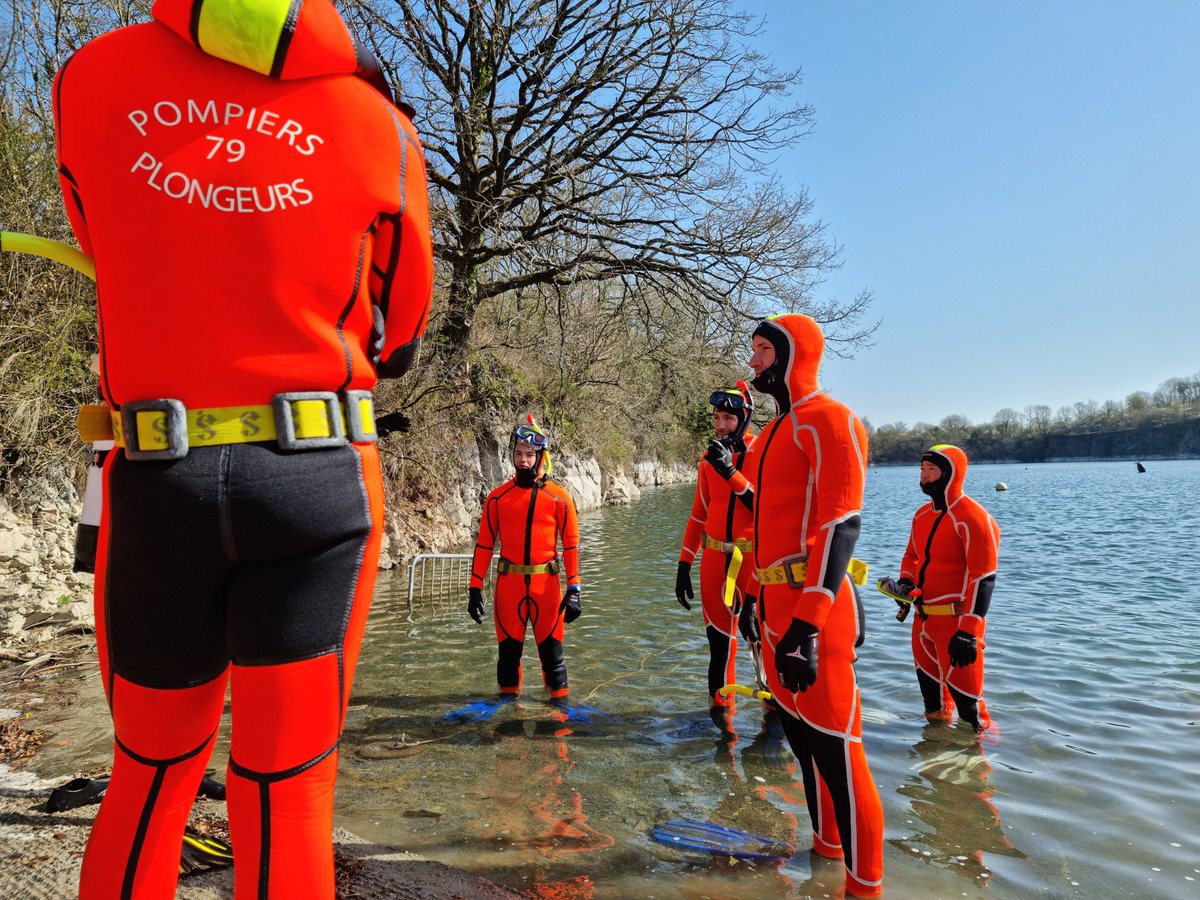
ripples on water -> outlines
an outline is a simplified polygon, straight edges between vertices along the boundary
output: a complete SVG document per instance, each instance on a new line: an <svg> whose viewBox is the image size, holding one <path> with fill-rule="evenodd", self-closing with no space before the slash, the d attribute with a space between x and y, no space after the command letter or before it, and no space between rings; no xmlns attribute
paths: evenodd
<svg viewBox="0 0 1200 900"><path fill-rule="evenodd" d="M443 714L494 692L495 641L491 626L476 626L465 615L465 597L419 598L410 610L403 576L386 577L372 616L345 740L337 809L341 823L371 839L404 847L543 896L738 897L837 895L842 867L813 857L799 774L776 729L764 724L759 705L742 699L730 728L714 725L704 699L707 653L697 604L685 613L671 595L678 544L691 499L691 487L648 491L637 505L583 515L584 616L568 629L566 652L574 704L593 710L575 722L545 703L532 639L525 649L526 694L485 721L447 726ZM1003 530L999 576L989 621L986 696L1000 736L981 744L964 731L924 722L909 650L909 625L895 622L892 602L871 591L869 633L858 667L864 700L864 742L885 807L885 889L890 897L1177 897L1200 895L1200 668L1200 604L1191 585L1199 570L1200 462L1151 462L1144 476L1125 463L972 467L966 487L991 510ZM871 470L858 555L872 565L872 578L895 573L919 495L915 468ZM654 823L675 818L705 819L788 842L797 850L783 865L740 863L678 851L649 839ZM367 760L355 751L400 747L401 758ZM740 681L753 681L743 658Z"/></svg>

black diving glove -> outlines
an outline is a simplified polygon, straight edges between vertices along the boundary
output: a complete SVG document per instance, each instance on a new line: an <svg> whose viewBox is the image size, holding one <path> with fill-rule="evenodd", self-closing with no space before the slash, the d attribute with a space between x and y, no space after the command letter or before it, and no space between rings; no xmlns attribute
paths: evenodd
<svg viewBox="0 0 1200 900"><path fill-rule="evenodd" d="M890 577L885 580L885 586L894 593L906 596L910 595L915 586L913 582L906 578L892 579ZM894 600L898 608L897 620L903 622L911 610L912 604L898 600Z"/></svg>
<svg viewBox="0 0 1200 900"><path fill-rule="evenodd" d="M475 622L481 624L484 612L484 603L481 589L472 587L469 591L468 613Z"/></svg>
<svg viewBox="0 0 1200 900"><path fill-rule="evenodd" d="M565 623L569 624L576 620L582 613L580 599L581 594L579 586L568 586L564 594L560 610L563 614Z"/></svg>
<svg viewBox="0 0 1200 900"><path fill-rule="evenodd" d="M952 667L967 667L975 662L978 654L976 637L963 630L959 630L951 637L948 649Z"/></svg>
<svg viewBox="0 0 1200 900"><path fill-rule="evenodd" d="M716 472L724 479L728 480L734 474L735 468L732 454L729 448L719 440L713 438L705 454L705 458Z"/></svg>
<svg viewBox="0 0 1200 900"><path fill-rule="evenodd" d="M756 611L757 598L753 595L746 595L738 615L738 630L745 641L752 644L760 642L760 634Z"/></svg>
<svg viewBox="0 0 1200 900"><path fill-rule="evenodd" d="M816 681L818 665L818 629L810 623L801 619L794 619L778 643L775 649L775 664L779 678L784 687L792 691L804 692Z"/></svg>
<svg viewBox="0 0 1200 900"><path fill-rule="evenodd" d="M675 594L679 603L687 610L692 609L687 599L695 599L690 575L691 563L681 560L677 563L677 571L675 587Z"/></svg>
<svg viewBox="0 0 1200 900"><path fill-rule="evenodd" d="M377 437L382 438L394 432L407 433L411 425L411 420L403 413L399 411L395 411L375 417L375 426Z"/></svg>

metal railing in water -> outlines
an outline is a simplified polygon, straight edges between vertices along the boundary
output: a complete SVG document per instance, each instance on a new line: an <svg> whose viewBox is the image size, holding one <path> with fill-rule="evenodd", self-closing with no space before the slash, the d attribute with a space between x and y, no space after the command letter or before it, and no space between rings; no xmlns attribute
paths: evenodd
<svg viewBox="0 0 1200 900"><path fill-rule="evenodd" d="M408 570L408 602L411 604L419 588L422 595L440 598L451 596L460 596L465 597L470 577L473 554L458 554L433 553L416 555L410 560Z"/></svg>

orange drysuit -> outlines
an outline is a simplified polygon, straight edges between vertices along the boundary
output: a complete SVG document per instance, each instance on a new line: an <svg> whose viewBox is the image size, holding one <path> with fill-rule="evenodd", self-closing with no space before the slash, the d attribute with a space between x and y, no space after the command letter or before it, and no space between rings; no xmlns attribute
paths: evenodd
<svg viewBox="0 0 1200 900"><path fill-rule="evenodd" d="M561 608L563 596L557 566L557 546L562 539L562 567L569 587L580 587L578 517L570 494L553 482L541 477L524 486L515 477L491 491L483 505L469 588L481 589L495 548L500 545L493 606L498 649L497 680L502 694L517 694L522 686L521 660L527 625L532 627L542 667L544 683L553 699L568 696L567 670L563 656L564 616ZM508 565L554 570L529 573L506 572Z"/></svg>
<svg viewBox="0 0 1200 900"><path fill-rule="evenodd" d="M816 853L834 858L845 855L848 893L871 897L881 892L883 823L881 802L870 773L861 738L861 704L853 667L856 645L861 642L861 606L847 570L858 534L867 460L867 434L855 414L821 390L817 378L824 342L819 325L808 316L791 314L762 321L754 334L771 342L776 361L751 382L756 389L773 395L778 412L750 449L745 468L753 482L755 551L759 582L759 612L766 670L774 700L789 714L781 720L803 770ZM819 648L816 681L803 692L789 690L780 682L775 648L796 619L817 629ZM734 491L746 480L738 473L733 480Z"/></svg>
<svg viewBox="0 0 1200 900"><path fill-rule="evenodd" d="M936 445L922 458L937 464L944 474L936 483L922 487L933 499L915 512L899 575L913 584L918 598L912 629L912 649L928 716L949 716L951 711L942 709L942 686L948 687L962 718L980 731L990 724L983 700L985 616L989 608L997 569L1000 528L988 512L962 490L969 461L964 451L952 445ZM965 665L953 665L951 641L975 646L975 660Z"/></svg>
<svg viewBox="0 0 1200 900"><path fill-rule="evenodd" d="M398 376L410 365L427 319L433 279L424 157L410 118L395 105L329 0L281 6L271 0L157 0L151 22L115 30L84 45L58 72L54 86L58 161L67 212L81 247L95 258L102 389L122 451L108 455L96 576L97 640L116 741L113 775L84 855L81 898L173 896L184 824L212 748L230 680L233 727L227 795L238 897L333 897L331 826L338 743L379 557L384 497L368 392L380 376ZM317 406L317 426L297 417Z"/></svg>
<svg viewBox="0 0 1200 900"><path fill-rule="evenodd" d="M716 472L708 460L702 458L698 467L696 492L683 538L680 561L692 564L699 549L704 546L700 575L702 611L710 646L708 690L715 704L728 705L734 696L722 697L718 692L723 685L736 683L737 624L739 611L748 591L753 592L754 553L752 547L753 525L751 508L739 499L728 481ZM733 556L731 544L736 541L743 542L741 563L737 572L732 606L725 606L726 582ZM755 437L746 432L740 439L748 449L733 454L733 465L740 471Z"/></svg>

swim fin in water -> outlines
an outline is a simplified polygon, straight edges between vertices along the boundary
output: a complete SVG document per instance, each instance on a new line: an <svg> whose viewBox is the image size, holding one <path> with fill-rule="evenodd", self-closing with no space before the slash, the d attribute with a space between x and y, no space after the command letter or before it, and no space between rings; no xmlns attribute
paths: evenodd
<svg viewBox="0 0 1200 900"><path fill-rule="evenodd" d="M789 858L794 850L787 845L769 838L704 821L685 819L669 821L653 827L652 835L656 840L678 847L738 858L777 861Z"/></svg>
<svg viewBox="0 0 1200 900"><path fill-rule="evenodd" d="M210 836L203 836L188 828L184 836L179 871L183 875L215 868L227 867L233 865L233 850L227 843Z"/></svg>
<svg viewBox="0 0 1200 900"><path fill-rule="evenodd" d="M489 720L499 708L515 700L515 695L501 695L497 697L481 699L468 704L443 715L442 721L451 724L460 724L470 722L479 722Z"/></svg>

